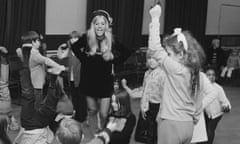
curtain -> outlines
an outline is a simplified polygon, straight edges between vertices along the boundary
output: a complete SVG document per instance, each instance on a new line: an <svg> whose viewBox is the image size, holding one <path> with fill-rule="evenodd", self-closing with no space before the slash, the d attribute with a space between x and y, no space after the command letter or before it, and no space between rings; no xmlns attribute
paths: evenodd
<svg viewBox="0 0 240 144"><path fill-rule="evenodd" d="M88 0L87 3L87 27L90 27L89 26L91 15L94 10L101 9L106 10L110 14L113 19L113 35L125 45L131 49L134 50L140 46L141 44L140 39L141 41L141 34L142 26L143 14L144 0Z"/></svg>
<svg viewBox="0 0 240 144"><path fill-rule="evenodd" d="M197 39L201 44L203 44L205 40L204 41L205 35L206 20L207 12L208 0L166 0L165 14L165 18L164 33L172 33L174 28L176 27L180 27L184 30L189 30Z"/></svg>
<svg viewBox="0 0 240 144"><path fill-rule="evenodd" d="M16 48L21 46L21 42L20 38L23 33L30 30L34 30L42 34L45 34L45 18L46 0L5 0L8 2L6 3L4 8L7 9L5 14L2 15L8 17L4 19L5 25L0 24L1 28L0 26L1 29L5 29L5 32L3 32L4 38L3 44L7 47L10 53L14 53ZM2 4L0 7L3 7Z"/></svg>
<svg viewBox="0 0 240 144"><path fill-rule="evenodd" d="M4 36L6 28L7 16L8 18L7 13L7 1L9 0L0 0L0 46L1 46L5 45L4 40L5 40L5 36Z"/></svg>

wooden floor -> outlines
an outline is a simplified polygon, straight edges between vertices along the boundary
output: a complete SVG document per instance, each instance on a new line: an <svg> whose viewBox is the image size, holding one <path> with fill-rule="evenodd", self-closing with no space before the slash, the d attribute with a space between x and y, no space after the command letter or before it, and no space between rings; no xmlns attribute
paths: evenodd
<svg viewBox="0 0 240 144"><path fill-rule="evenodd" d="M224 87L226 93L232 105L232 111L229 113L224 115L217 128L215 137L214 144L240 144L240 87ZM135 115L138 116L139 108L139 100L132 100L132 108ZM84 143L89 140L92 136L90 130L86 127L84 131L85 135L85 138ZM18 119L21 107L17 105L13 105L14 116L15 114ZM9 131L9 136L10 134L11 139L14 139L17 133L17 131ZM130 144L142 144L134 141L133 136L132 136Z"/></svg>

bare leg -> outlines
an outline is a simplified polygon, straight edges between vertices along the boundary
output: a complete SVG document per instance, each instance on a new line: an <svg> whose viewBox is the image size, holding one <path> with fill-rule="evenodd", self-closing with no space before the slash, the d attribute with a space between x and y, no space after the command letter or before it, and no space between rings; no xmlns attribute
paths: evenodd
<svg viewBox="0 0 240 144"><path fill-rule="evenodd" d="M97 113L98 111L97 100L92 97L88 96L86 97L88 109L88 118L87 118L89 126L92 128L94 134L96 132L97 126Z"/></svg>
<svg viewBox="0 0 240 144"><path fill-rule="evenodd" d="M105 125L109 111L110 105L110 98L103 98L101 99L100 100L100 116L99 114L100 118L100 122L101 126L100 128L103 128Z"/></svg>

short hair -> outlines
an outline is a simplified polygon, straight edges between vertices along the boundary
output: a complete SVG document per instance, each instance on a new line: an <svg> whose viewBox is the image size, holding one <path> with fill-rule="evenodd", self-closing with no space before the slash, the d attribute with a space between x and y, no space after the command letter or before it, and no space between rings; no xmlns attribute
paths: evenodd
<svg viewBox="0 0 240 144"><path fill-rule="evenodd" d="M35 39L40 39L40 35L35 31L28 31L24 33L21 37L22 44L23 43L32 43L30 42L37 40Z"/></svg>
<svg viewBox="0 0 240 144"><path fill-rule="evenodd" d="M56 136L60 143L63 144L80 144L80 143L82 139L82 131L80 125L80 123L75 120L67 118L63 119L60 123L59 127L56 132Z"/></svg>
<svg viewBox="0 0 240 144"><path fill-rule="evenodd" d="M70 39L71 38L75 38L80 37L81 34L77 31L75 30L73 31L69 34Z"/></svg>
<svg viewBox="0 0 240 144"><path fill-rule="evenodd" d="M220 39L216 38L212 40L212 45L215 45L216 43L220 44Z"/></svg>

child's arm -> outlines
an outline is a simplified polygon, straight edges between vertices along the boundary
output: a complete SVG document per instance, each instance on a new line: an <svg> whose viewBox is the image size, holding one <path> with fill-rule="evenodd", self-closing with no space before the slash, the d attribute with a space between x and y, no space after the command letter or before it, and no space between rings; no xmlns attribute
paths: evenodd
<svg viewBox="0 0 240 144"><path fill-rule="evenodd" d="M219 97L218 96L220 103L221 101L222 106L224 107L228 107L230 111L231 109L231 105L227 97L226 96L226 95L223 88L220 86L218 95Z"/></svg>
<svg viewBox="0 0 240 144"><path fill-rule="evenodd" d="M159 19L161 15L161 9L160 5L157 5L155 6L151 9L149 13L150 13L151 17L151 23L149 25L149 35L148 46L150 50L158 50L162 48L161 44L160 33L160 24Z"/></svg>
<svg viewBox="0 0 240 144"><path fill-rule="evenodd" d="M53 68L56 68L62 71L66 70L66 68L64 66L60 65L51 59L47 57L41 55L38 51L31 52L32 56L31 56L34 61L41 64L44 64Z"/></svg>
<svg viewBox="0 0 240 144"><path fill-rule="evenodd" d="M206 76L205 74L201 73L200 72L200 77L202 77L202 87L203 85L202 93L204 96L202 102L202 107L203 109L209 105L213 100L217 98L217 92L216 90L210 81Z"/></svg>
<svg viewBox="0 0 240 144"><path fill-rule="evenodd" d="M5 47L1 47L0 45L1 64L1 75L0 79L1 83L8 83L9 75L9 66L7 56L8 51L7 50Z"/></svg>
<svg viewBox="0 0 240 144"><path fill-rule="evenodd" d="M158 63L168 72L166 73L176 73L180 72L180 74L183 70L183 65L169 57L168 58L168 54L161 44L160 33L160 24L159 20L161 13L161 8L159 5L155 5L150 11L151 18L151 22L149 25L149 38L148 43L149 51L152 51L153 54L152 55L153 58L157 59ZM176 32L178 32L177 29ZM180 30L179 28L178 30Z"/></svg>
<svg viewBox="0 0 240 144"><path fill-rule="evenodd" d="M127 82L126 79L122 79L121 82L123 87L130 96L130 97L135 98L141 98L142 96L142 87L136 88L132 90L133 89L131 89L127 86Z"/></svg>

